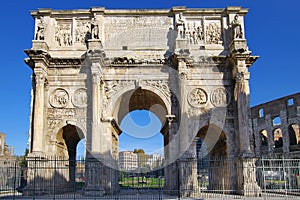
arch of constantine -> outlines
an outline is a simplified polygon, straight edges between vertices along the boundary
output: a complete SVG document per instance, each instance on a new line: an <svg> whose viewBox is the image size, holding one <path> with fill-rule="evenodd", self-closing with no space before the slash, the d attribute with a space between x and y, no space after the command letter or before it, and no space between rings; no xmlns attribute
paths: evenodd
<svg viewBox="0 0 300 200"><path fill-rule="evenodd" d="M102 7L96 7L85 10L61 10L41 9L30 12L35 21L34 38L31 49L25 50L28 57L25 61L33 69L32 84L32 104L30 142L30 153L27 158L29 167L28 176L28 184L25 190L29 193L36 183L44 181L35 191L52 187L53 182L58 182L57 186L67 188L68 184L75 180L74 169L77 143L84 138L86 142L86 178L84 191L85 195L99 195L115 193L119 190L117 178L118 170L117 164L119 135L122 131L119 125L124 116L134 110L148 110L154 113L162 123L161 132L164 138L165 170L165 191L182 190L182 196L189 196L192 191L198 191L197 172L197 141L202 140L202 150L210 160L217 159L227 160L226 173L220 173L220 179L211 182L212 187L222 180L226 185L226 189L249 196L259 195L260 190L255 179L255 156L250 144L252 132L249 103L249 81L250 75L248 69L259 57L250 54L245 36L244 18L249 10L239 7L228 7L224 9L191 9L184 7L174 7L169 10L108 10ZM34 170L36 165L48 167L55 165L45 173ZM68 166L68 170L61 171L59 166ZM58 158L65 161L49 162Z"/></svg>

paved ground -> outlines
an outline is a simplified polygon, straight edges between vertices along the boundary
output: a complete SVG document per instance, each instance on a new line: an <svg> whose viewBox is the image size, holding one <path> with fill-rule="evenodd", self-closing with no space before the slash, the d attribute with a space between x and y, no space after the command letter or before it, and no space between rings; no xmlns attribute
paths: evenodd
<svg viewBox="0 0 300 200"><path fill-rule="evenodd" d="M260 197L245 197L237 195L216 194L208 193L203 193L192 198L179 198L175 196L170 196L163 194L161 194L156 191L152 192L148 192L144 194L137 193L133 194L124 193L122 194L98 197L90 197L84 196L79 193L74 193L45 195L41 195L33 197L29 197L23 196L19 193L12 193L0 194L0 199L9 199L32 200L57 199L64 200L74 199L79 200L109 200L180 200L237 200L300 200L300 196L287 195L273 194L264 194Z"/></svg>

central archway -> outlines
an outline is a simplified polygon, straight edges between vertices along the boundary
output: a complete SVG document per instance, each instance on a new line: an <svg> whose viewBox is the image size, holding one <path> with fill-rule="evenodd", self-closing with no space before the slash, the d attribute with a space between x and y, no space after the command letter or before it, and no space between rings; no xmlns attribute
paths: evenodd
<svg viewBox="0 0 300 200"><path fill-rule="evenodd" d="M166 158L168 157L168 150L166 150L167 146L169 142L169 124L167 118L167 116L171 114L170 110L171 106L171 97L167 97L159 91L155 91L155 89L148 88L146 89L139 88L127 91L121 95L117 100L114 105L113 115L119 125L122 121L124 119L133 112L148 112L148 114L156 117L159 122L160 123L155 126L159 126L158 133L162 135L161 139L163 156ZM129 176L140 176L143 178L146 178L151 177L153 179L163 179L160 184L157 184L157 187L163 187L163 186L167 179L163 178L164 172L163 170L164 166L162 160L160 160L160 167L156 166L155 169L150 167L146 168L146 165L150 156L154 157L156 155L147 155L145 154L143 158L143 170L141 170L141 166L137 165L136 168L134 166L130 166L131 168L131 173L137 173ZM128 157L130 153L134 158L133 152L122 152L121 156L126 156L122 154L127 154ZM113 141L113 146L119 146L119 138L115 141ZM118 169L121 170L120 174L124 175L124 169ZM141 155L137 154L137 159L139 160ZM133 151L135 147L133 145L130 151ZM147 135L146 138L142 138L147 141ZM144 179L143 182L149 182ZM132 186L134 186L134 181L133 181ZM117 158L120 155L116 155ZM151 187L155 187L152 184ZM134 177L132 180L135 180ZM127 130L127 132L131 130Z"/></svg>

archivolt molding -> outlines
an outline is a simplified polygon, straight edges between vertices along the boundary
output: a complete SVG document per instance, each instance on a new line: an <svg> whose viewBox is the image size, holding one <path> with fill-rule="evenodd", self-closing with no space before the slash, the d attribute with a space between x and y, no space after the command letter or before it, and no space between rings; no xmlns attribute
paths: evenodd
<svg viewBox="0 0 300 200"><path fill-rule="evenodd" d="M62 129L64 126L68 125L72 125L78 128L82 131L82 135L83 134L85 138L86 136L87 131L86 126L86 122L85 118L71 119L55 119L51 118L47 120L47 127L48 131L47 132L47 137L50 139L47 141L51 142L55 142L57 140L56 138L57 134L61 128Z"/></svg>

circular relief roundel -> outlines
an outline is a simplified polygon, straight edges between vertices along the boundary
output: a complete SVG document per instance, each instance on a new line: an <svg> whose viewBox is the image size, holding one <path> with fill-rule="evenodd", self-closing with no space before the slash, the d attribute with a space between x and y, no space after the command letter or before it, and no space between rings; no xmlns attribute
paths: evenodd
<svg viewBox="0 0 300 200"><path fill-rule="evenodd" d="M219 107L223 107L229 105L230 101L230 95L228 91L224 88L217 88L212 92L211 97L211 102L214 106Z"/></svg>
<svg viewBox="0 0 300 200"><path fill-rule="evenodd" d="M51 94L50 99L50 104L54 107L58 108L62 108L66 106L67 106L67 105L69 101L69 96L66 90L65 90L61 88L57 88L59 89L55 89Z"/></svg>
<svg viewBox="0 0 300 200"><path fill-rule="evenodd" d="M77 89L74 93L72 100L73 105L77 107L86 107L88 103L87 90L84 88L79 88L81 89Z"/></svg>
<svg viewBox="0 0 300 200"><path fill-rule="evenodd" d="M208 99L207 94L204 89L200 88L195 88L191 90L188 95L188 101L191 106L196 107L200 107L206 104Z"/></svg>

